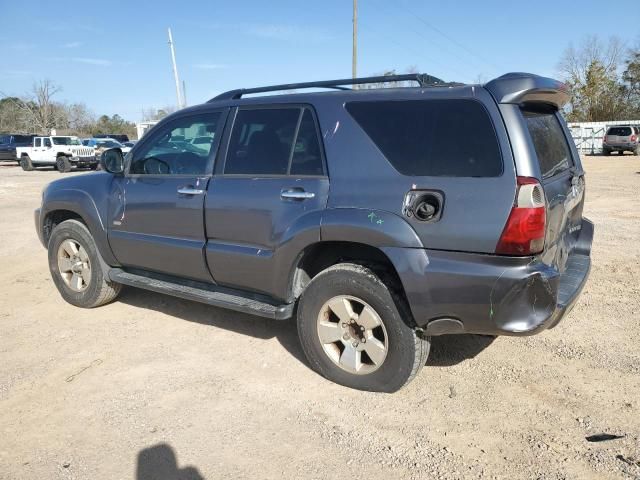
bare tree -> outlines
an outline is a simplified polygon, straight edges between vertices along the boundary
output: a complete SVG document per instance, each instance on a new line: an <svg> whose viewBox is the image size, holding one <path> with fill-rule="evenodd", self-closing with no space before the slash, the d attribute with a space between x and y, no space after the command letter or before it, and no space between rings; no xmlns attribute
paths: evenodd
<svg viewBox="0 0 640 480"><path fill-rule="evenodd" d="M157 108L153 107L149 108L143 108L141 114L142 112L142 121L157 121L178 110L174 105L168 105L161 108Z"/></svg>
<svg viewBox="0 0 640 480"><path fill-rule="evenodd" d="M89 110L85 104L81 103L75 103L68 105L64 105L65 114L67 126L68 129L80 135L89 135L93 129L96 123L95 115Z"/></svg>
<svg viewBox="0 0 640 480"><path fill-rule="evenodd" d="M46 134L52 129L57 127L64 120L63 116L63 112L53 100L54 95L61 91L61 87L55 85L52 81L45 79L35 83L34 84L31 91L17 104L21 110L30 131Z"/></svg>

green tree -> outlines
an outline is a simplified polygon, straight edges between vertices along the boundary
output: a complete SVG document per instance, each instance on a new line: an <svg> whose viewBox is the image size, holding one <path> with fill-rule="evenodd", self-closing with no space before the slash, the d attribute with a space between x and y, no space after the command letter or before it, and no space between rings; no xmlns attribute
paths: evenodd
<svg viewBox="0 0 640 480"><path fill-rule="evenodd" d="M628 107L629 118L638 119L640 118L640 47L637 47L629 52L628 58L625 64L625 69L622 75L623 87Z"/></svg>

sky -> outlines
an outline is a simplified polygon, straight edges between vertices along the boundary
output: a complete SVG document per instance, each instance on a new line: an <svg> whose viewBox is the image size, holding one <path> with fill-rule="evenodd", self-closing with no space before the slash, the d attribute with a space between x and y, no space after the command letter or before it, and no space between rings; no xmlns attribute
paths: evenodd
<svg viewBox="0 0 640 480"><path fill-rule="evenodd" d="M111 1L92 7L89 1L20 1L2 0L2 28L0 34L0 95L25 95L35 81L47 78L63 88L55 99L72 103L83 102L96 114L118 114L131 121L140 121L142 109L157 108L177 103L166 30L172 28L180 79L185 81L187 102L191 105L203 102L221 92L234 88L351 77L352 0L295 1L291 0L203 0ZM358 0L358 75L367 76L395 69L399 74L411 67L449 81L472 82L485 81L510 71L522 71L557 77L557 65L561 55L571 42L577 44L588 35L596 34L605 39L614 34L631 46L640 42L640 14L635 11L636 21L599 1L538 0L534 2L504 1Z"/></svg>

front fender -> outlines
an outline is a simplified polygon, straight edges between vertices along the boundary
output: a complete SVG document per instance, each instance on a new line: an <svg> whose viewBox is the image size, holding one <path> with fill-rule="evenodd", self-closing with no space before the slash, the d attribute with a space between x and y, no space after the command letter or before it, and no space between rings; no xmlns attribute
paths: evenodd
<svg viewBox="0 0 640 480"><path fill-rule="evenodd" d="M386 211L356 208L334 208L325 210L322 217L321 230L321 241L345 241L362 243L375 247L392 247L425 248L411 225L398 215Z"/></svg>
<svg viewBox="0 0 640 480"><path fill-rule="evenodd" d="M45 189L43 196L43 201L40 215L39 228L44 237L45 220L49 214L57 210L64 210L72 212L78 215L83 219L89 230L104 261L110 265L119 265L108 243L105 220L108 206L108 192L98 192L92 191L91 194L85 189L80 188L76 185L59 186L54 182ZM91 184L93 190L100 190L105 186L97 184ZM104 199L103 205L98 205L94 198ZM79 176L69 180L80 179L84 176ZM95 178L100 174L91 174Z"/></svg>

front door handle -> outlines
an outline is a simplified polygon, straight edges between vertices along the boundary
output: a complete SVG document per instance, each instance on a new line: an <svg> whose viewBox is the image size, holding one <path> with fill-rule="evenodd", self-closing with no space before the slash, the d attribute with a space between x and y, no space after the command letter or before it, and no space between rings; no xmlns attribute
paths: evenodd
<svg viewBox="0 0 640 480"><path fill-rule="evenodd" d="M299 189L287 189L281 191L281 199L289 199L300 200L311 199L315 197L315 193L311 192L307 192L303 190Z"/></svg>
<svg viewBox="0 0 640 480"><path fill-rule="evenodd" d="M204 194L204 190L195 188L190 186L184 186L186 187L181 187L176 191L180 194L187 195L199 195Z"/></svg>

